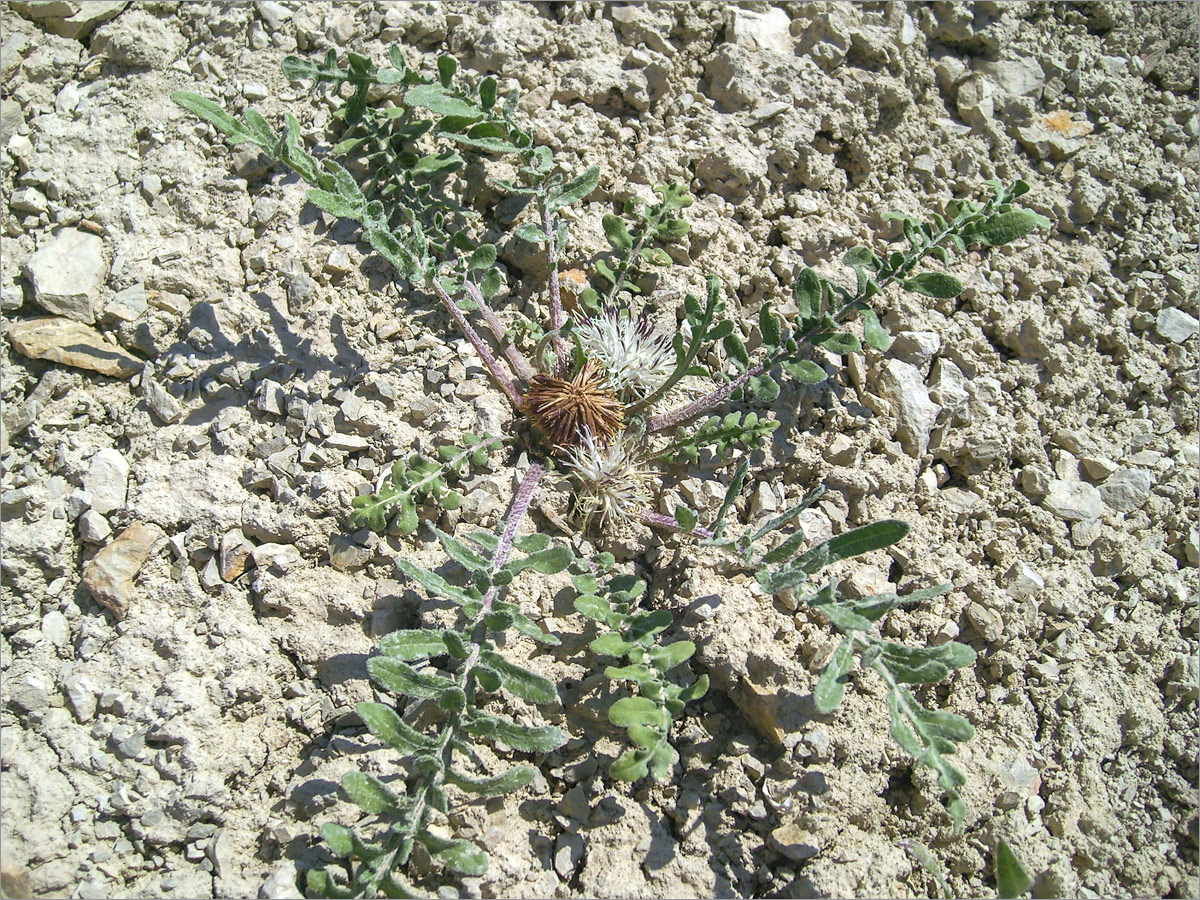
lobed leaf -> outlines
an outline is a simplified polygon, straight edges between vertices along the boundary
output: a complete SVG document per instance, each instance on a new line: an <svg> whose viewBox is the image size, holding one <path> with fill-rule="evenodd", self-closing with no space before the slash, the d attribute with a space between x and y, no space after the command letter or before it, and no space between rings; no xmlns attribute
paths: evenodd
<svg viewBox="0 0 1200 900"><path fill-rule="evenodd" d="M546 200L546 208L552 212L562 207L568 206L578 202L590 194L598 185L600 171L598 166L591 166L580 175L570 180L558 188L550 192Z"/></svg>
<svg viewBox="0 0 1200 900"><path fill-rule="evenodd" d="M485 797L500 796L522 788L532 782L537 774L537 770L527 766L515 766L500 775L481 779L469 777L450 769L446 773L447 781L466 791Z"/></svg>
<svg viewBox="0 0 1200 900"><path fill-rule="evenodd" d="M474 120L482 116L484 112L472 103L449 94L443 86L432 84L418 85L409 89L404 96L405 103L411 106L420 106L442 116L455 116Z"/></svg>
<svg viewBox="0 0 1200 900"><path fill-rule="evenodd" d="M255 136L247 126L226 111L220 104L194 93L183 91L178 91L171 94L171 98L177 105L209 122L229 137L234 144L255 142Z"/></svg>
<svg viewBox="0 0 1200 900"><path fill-rule="evenodd" d="M465 723L466 731L475 736L493 738L513 750L527 752L551 752L564 744L568 736L561 730L553 726L523 726L501 716L472 713Z"/></svg>
<svg viewBox="0 0 1200 900"><path fill-rule="evenodd" d="M625 697L618 700L609 708L608 715L610 722L619 727L628 727L633 725L654 726L661 729L666 726L664 711L658 704L648 698L640 697Z"/></svg>
<svg viewBox="0 0 1200 900"><path fill-rule="evenodd" d="M610 767L611 774L620 781L633 782L645 777L648 773L647 758L645 752L639 749L631 749L622 754Z"/></svg>

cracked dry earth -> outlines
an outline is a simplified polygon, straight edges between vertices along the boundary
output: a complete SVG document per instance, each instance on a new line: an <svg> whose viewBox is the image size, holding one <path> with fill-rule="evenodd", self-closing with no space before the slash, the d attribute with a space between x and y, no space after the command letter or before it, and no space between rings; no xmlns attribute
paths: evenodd
<svg viewBox="0 0 1200 900"><path fill-rule="evenodd" d="M430 877L443 897L925 897L938 888L907 842L933 852L954 896L993 897L992 851L1004 838L1034 876L1034 896L1197 897L1197 8L1183 3L264 3L2 3L3 367L2 889L7 897L300 897L304 869L328 859L317 837L322 821L355 821L336 784L349 767L394 774L399 760L375 747L352 708L372 695L363 667L378 635L437 617L394 567L396 557L442 566L433 540L349 532L348 501L397 457L512 422L503 397L431 298L398 281L349 226L316 212L296 178L227 143L167 99L184 89L277 118L290 109L319 154L338 101L281 77L282 57L354 49L382 60L390 43L427 69L439 51L523 91L522 111L568 171L600 165L601 186L579 209L569 263L586 271L605 246L599 218L662 179L690 184L692 230L654 291L664 312L716 273L747 335L764 300L789 313L787 287L803 265L844 282L843 251L900 237L885 209L922 213L995 177L1029 181L1028 201L1054 228L998 250L951 260L966 289L955 301L891 292L878 299L894 347L849 358L822 386L788 385L769 411L783 423L755 463L736 512L740 523L793 502L822 481L830 492L802 522L813 541L885 516L914 524L907 540L838 571L860 593L952 582L953 592L887 620L887 636L912 642L965 640L980 658L923 699L967 717L978 730L956 761L967 777L965 833L954 835L932 777L890 742L881 683L858 673L836 715L814 715L810 690L835 641L823 620L764 595L744 572L685 538L636 529L600 540L651 582L651 602L671 609L714 688L678 722L679 765L669 783L622 785L606 775L622 738L603 717L613 690L590 676L586 629L555 580L529 582L520 602L565 642L549 654L515 643L507 652L559 681L561 702L536 712L573 735L519 794L454 810L453 827L489 848L493 865L483 878ZM510 233L519 211L483 190L479 197L509 283L501 315L545 313L545 272ZM499 455L462 485L465 504L439 524L459 531L493 527L513 492L514 462ZM665 511L679 498L712 517L731 470L718 468L668 482ZM565 541L562 498L548 495L531 524Z"/></svg>

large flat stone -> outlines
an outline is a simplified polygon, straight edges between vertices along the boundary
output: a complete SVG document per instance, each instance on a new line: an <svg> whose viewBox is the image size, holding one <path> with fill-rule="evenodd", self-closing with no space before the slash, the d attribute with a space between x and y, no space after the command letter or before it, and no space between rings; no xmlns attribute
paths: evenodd
<svg viewBox="0 0 1200 900"><path fill-rule="evenodd" d="M119 347L106 341L100 333L88 326L66 318L51 316L26 320L13 323L6 332L14 348L27 357L47 360L94 371L112 377L127 378L142 370L143 363Z"/></svg>
<svg viewBox="0 0 1200 900"><path fill-rule="evenodd" d="M134 522L111 543L99 551L84 567L82 580L92 597L101 605L112 612L117 619L124 619L127 614L133 589L133 581L156 543L166 536L157 525Z"/></svg>
<svg viewBox="0 0 1200 900"><path fill-rule="evenodd" d="M1105 506L1099 490L1092 485L1082 482L1070 482L1054 479L1049 482L1049 490L1042 503L1047 509L1059 517L1069 521L1076 521L1097 518L1105 513Z"/></svg>
<svg viewBox="0 0 1200 900"><path fill-rule="evenodd" d="M55 239L35 252L24 264L23 271L33 290L34 301L48 312L64 316L88 324L94 322L100 291L108 274L108 265L103 256L103 242L100 237L80 230L67 228L59 232Z"/></svg>

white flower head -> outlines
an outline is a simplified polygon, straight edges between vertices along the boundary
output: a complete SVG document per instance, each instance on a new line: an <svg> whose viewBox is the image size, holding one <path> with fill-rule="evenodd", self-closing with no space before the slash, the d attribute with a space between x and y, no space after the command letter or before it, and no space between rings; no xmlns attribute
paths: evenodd
<svg viewBox="0 0 1200 900"><path fill-rule="evenodd" d="M654 331L643 313L636 317L613 306L608 306L599 315L583 319L578 325L575 332L579 337L586 355L603 366L611 389L626 399L647 397L667 381L674 369L675 357L669 338Z"/></svg>
<svg viewBox="0 0 1200 900"><path fill-rule="evenodd" d="M635 519L640 509L646 507L650 500L650 485L657 473L644 467L637 451L636 440L626 436L613 438L606 443L598 441L591 432L585 430L579 443L568 451L565 466L581 483L586 522L599 513L602 524L612 520Z"/></svg>

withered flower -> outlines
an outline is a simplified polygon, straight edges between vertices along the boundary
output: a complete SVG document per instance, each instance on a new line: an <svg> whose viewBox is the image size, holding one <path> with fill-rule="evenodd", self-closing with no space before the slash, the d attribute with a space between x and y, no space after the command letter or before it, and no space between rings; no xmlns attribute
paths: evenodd
<svg viewBox="0 0 1200 900"><path fill-rule="evenodd" d="M544 374L533 375L523 401L523 412L534 426L558 449L566 449L578 445L585 430L600 440L605 440L619 432L623 424L624 405L608 386L604 373L590 360L569 381Z"/></svg>

